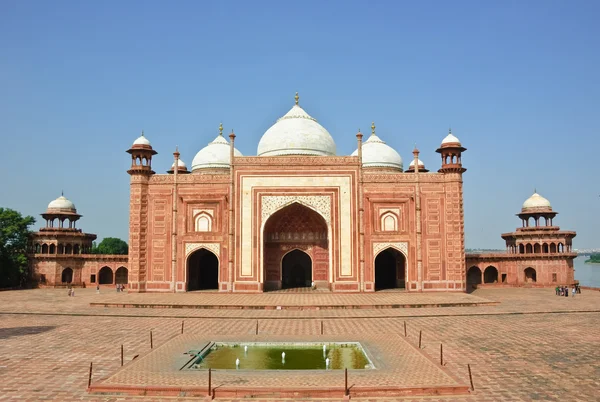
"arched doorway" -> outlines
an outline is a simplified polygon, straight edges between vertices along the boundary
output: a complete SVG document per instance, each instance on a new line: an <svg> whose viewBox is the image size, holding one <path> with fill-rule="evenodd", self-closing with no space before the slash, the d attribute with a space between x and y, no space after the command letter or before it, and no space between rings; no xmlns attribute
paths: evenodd
<svg viewBox="0 0 600 402"><path fill-rule="evenodd" d="M281 265L282 289L305 287L310 287L312 282L312 262L310 257L306 252L296 249L286 254L282 259Z"/></svg>
<svg viewBox="0 0 600 402"><path fill-rule="evenodd" d="M489 266L485 269L484 274L484 283L497 283L498 281L498 270L493 266Z"/></svg>
<svg viewBox="0 0 600 402"><path fill-rule="evenodd" d="M477 285L482 283L482 274L480 268L476 266L471 266L467 272L467 291L469 292L476 288Z"/></svg>
<svg viewBox="0 0 600 402"><path fill-rule="evenodd" d="M115 283L118 284L127 284L128 282L128 272L127 268L123 267L120 267L116 270L115 275Z"/></svg>
<svg viewBox="0 0 600 402"><path fill-rule="evenodd" d="M113 284L113 273L112 269L106 266L100 269L98 276L98 284Z"/></svg>
<svg viewBox="0 0 600 402"><path fill-rule="evenodd" d="M534 283L537 281L535 269L529 267L524 270L525 282L528 283Z"/></svg>
<svg viewBox="0 0 600 402"><path fill-rule="evenodd" d="M329 258L328 229L327 222L319 213L304 205L294 202L271 215L264 224L263 235L263 287L264 291L293 287L309 287L314 281L316 288L328 288L330 279L329 274Z"/></svg>
<svg viewBox="0 0 600 402"><path fill-rule="evenodd" d="M61 282L64 283L70 284L72 282L73 278L73 270L70 268L64 268L61 275Z"/></svg>
<svg viewBox="0 0 600 402"><path fill-rule="evenodd" d="M195 251L188 257L187 280L187 291L218 289L219 263L217 256L207 249L202 248Z"/></svg>
<svg viewBox="0 0 600 402"><path fill-rule="evenodd" d="M405 259L402 253L393 248L388 248L378 253L374 262L375 290L379 290L395 288L405 288Z"/></svg>

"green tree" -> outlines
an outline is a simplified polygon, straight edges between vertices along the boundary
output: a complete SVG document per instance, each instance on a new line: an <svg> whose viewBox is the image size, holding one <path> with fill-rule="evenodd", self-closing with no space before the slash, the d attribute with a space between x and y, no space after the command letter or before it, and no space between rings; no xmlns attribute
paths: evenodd
<svg viewBox="0 0 600 402"><path fill-rule="evenodd" d="M593 263L600 263L600 254L591 254L589 259L584 262Z"/></svg>
<svg viewBox="0 0 600 402"><path fill-rule="evenodd" d="M97 246L94 241L92 248L92 254L115 254L124 255L128 254L128 244L124 241L118 238L107 237L102 240Z"/></svg>
<svg viewBox="0 0 600 402"><path fill-rule="evenodd" d="M0 288L22 286L30 279L28 269L27 259L26 255L27 251L28 239L30 232L29 227L35 223L35 218L31 216L24 217L17 211L6 208L0 208Z"/></svg>

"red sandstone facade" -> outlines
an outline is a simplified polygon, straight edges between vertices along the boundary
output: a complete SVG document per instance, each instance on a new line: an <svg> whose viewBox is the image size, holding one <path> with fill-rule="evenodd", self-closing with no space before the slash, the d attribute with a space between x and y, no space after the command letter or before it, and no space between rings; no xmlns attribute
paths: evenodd
<svg viewBox="0 0 600 402"><path fill-rule="evenodd" d="M367 166L363 157L362 133L357 135L358 151L356 156L337 156L299 155L294 151L274 156L237 156L232 132L229 143L220 135L209 147L215 148L215 152L202 150L198 155L214 155L219 145L227 144L230 150L227 166L221 167L204 160L196 161L190 175L176 152L171 174L156 174L152 169L152 157L156 152L142 135L127 152L131 154L130 240L129 273L130 291L147 292L182 292L198 289L213 289L225 292L261 292L279 288L312 286L338 292L372 292L379 288L399 287L412 291L462 291L466 290L462 177L464 170L460 155L466 150L451 133L437 151L442 155L442 165L437 173L429 173L418 159L419 150L414 151L414 165L406 172L392 166ZM286 119L312 119L297 105L273 127ZM371 142L385 144L376 137L373 128ZM298 138L312 136L299 131Z"/></svg>

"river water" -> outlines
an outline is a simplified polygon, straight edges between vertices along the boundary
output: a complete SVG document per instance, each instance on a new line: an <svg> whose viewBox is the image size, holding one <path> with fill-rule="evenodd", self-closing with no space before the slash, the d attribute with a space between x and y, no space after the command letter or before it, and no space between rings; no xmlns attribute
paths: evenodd
<svg viewBox="0 0 600 402"><path fill-rule="evenodd" d="M579 281L581 286L600 287L600 264L586 264L584 261L588 259L588 256L580 256L574 259L575 279Z"/></svg>

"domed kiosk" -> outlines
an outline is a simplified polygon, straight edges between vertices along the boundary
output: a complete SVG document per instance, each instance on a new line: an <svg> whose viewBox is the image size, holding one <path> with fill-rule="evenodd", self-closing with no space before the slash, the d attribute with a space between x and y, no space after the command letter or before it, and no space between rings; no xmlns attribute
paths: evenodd
<svg viewBox="0 0 600 402"><path fill-rule="evenodd" d="M398 152L388 145L376 135L375 131L376 127L373 121L371 128L371 135L362 145L362 164L363 168L386 168L396 170L402 173L403 167L403 161ZM358 149L351 154L351 156L358 156Z"/></svg>
<svg viewBox="0 0 600 402"><path fill-rule="evenodd" d="M295 104L289 111L264 133L258 145L257 156L275 156L294 155L317 156L336 156L336 146L332 137L326 129L322 126L301 107L299 105L299 96L296 92L295 100Z"/></svg>
<svg viewBox="0 0 600 402"><path fill-rule="evenodd" d="M231 164L230 148L230 144L223 136L223 127L220 123L218 136L211 142L197 153L192 162L192 173L202 173L205 169L216 170L229 169ZM234 148L234 156L243 156L241 152Z"/></svg>

